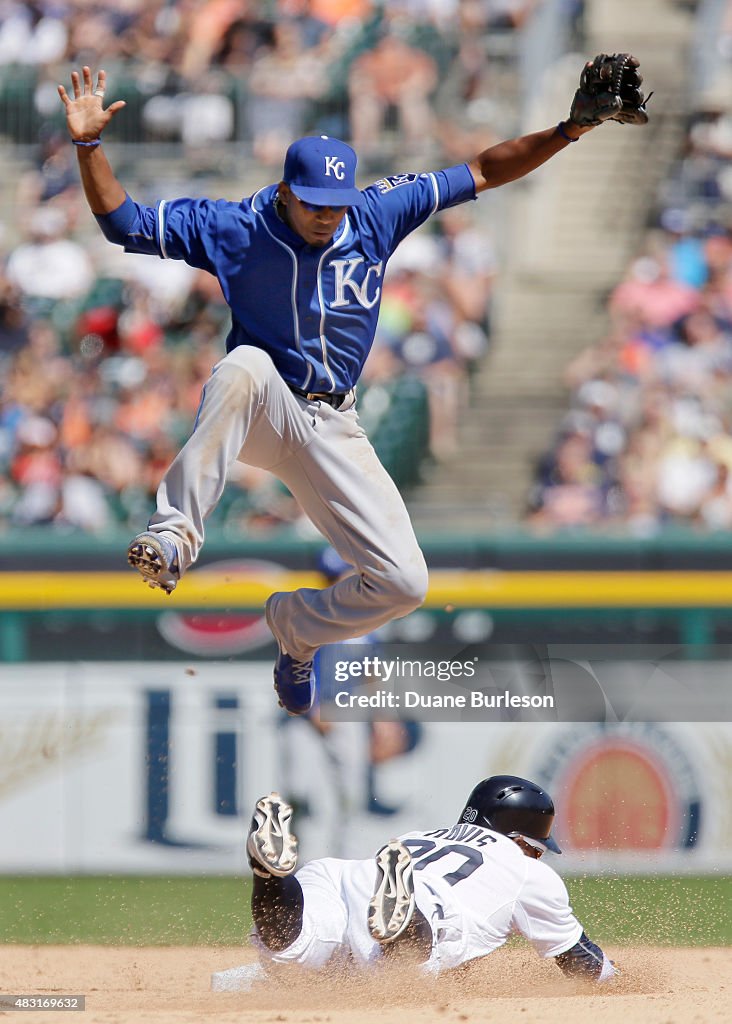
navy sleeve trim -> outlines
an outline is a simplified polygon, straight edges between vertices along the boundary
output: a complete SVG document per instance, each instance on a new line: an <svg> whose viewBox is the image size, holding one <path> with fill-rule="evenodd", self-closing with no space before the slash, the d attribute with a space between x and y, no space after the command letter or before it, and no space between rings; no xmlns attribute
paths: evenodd
<svg viewBox="0 0 732 1024"><path fill-rule="evenodd" d="M581 976L594 978L598 978L603 971L604 955L600 947L592 942L583 931L577 943L570 949L555 958L558 965L565 974L571 977Z"/></svg>
<svg viewBox="0 0 732 1024"><path fill-rule="evenodd" d="M124 202L109 214L94 215L105 237L110 241L119 244L124 244L130 229L137 216L137 206L128 194Z"/></svg>

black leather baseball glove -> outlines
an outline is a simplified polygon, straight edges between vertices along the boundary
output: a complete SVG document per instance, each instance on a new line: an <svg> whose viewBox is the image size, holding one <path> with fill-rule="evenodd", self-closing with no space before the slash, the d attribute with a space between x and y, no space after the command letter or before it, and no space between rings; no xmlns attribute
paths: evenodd
<svg viewBox="0 0 732 1024"><path fill-rule="evenodd" d="M646 99L640 87L643 79L639 71L639 61L629 53L600 54L586 64L581 74L579 87L572 102L569 119L580 126L598 125L607 120L613 120L626 124L641 125L649 122L645 107Z"/></svg>

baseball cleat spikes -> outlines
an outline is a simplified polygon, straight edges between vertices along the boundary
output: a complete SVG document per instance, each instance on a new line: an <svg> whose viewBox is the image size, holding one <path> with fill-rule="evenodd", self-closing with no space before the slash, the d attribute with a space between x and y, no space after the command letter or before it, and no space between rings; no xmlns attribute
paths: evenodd
<svg viewBox="0 0 732 1024"><path fill-rule="evenodd" d="M171 541L159 534L146 532L135 537L128 547L127 556L128 564L137 570L151 589L161 589L168 595L174 590L179 580L176 549Z"/></svg>
<svg viewBox="0 0 732 1024"><path fill-rule="evenodd" d="M385 944L393 942L404 934L411 921L415 907L412 860L408 849L399 840L393 839L376 853L377 876L373 895L369 903L368 916L368 926L372 936L378 943Z"/></svg>
<svg viewBox="0 0 732 1024"><path fill-rule="evenodd" d="M295 872L298 856L298 840L290 830L290 821L293 813L292 808L277 792L273 792L257 801L247 839L246 848L250 865L256 874L267 876L285 877Z"/></svg>

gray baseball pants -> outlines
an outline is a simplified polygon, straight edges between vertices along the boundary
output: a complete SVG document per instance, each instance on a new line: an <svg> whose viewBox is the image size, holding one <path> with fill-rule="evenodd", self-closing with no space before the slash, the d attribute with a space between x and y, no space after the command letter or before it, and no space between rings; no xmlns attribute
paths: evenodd
<svg viewBox="0 0 732 1024"><path fill-rule="evenodd" d="M308 660L320 646L365 635L386 622L409 613L424 601L428 582L427 569L399 491L379 461L358 420L352 397L340 409L294 395L279 375L269 355L253 346L238 346L216 365L204 389L194 431L163 478L157 493L157 509L148 529L164 534L176 544L182 573L196 560L204 540L204 521L221 497L230 465L236 460L271 471L287 486L307 515L344 560L355 566L356 574L321 590L308 588L272 594L265 605L269 625L283 649L298 660Z"/></svg>

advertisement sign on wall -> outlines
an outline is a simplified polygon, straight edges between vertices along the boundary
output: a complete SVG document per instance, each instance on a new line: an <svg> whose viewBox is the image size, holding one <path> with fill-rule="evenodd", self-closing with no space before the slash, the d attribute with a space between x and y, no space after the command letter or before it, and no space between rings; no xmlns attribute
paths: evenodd
<svg viewBox="0 0 732 1024"><path fill-rule="evenodd" d="M413 828L438 827L455 821L473 784L490 774L511 773L535 779L553 795L557 808L556 834L566 853L556 866L563 871L708 871L732 868L732 805L728 783L732 761L732 724L715 722L483 722L425 721L316 723L287 717L275 706L270 663L208 663L191 669L180 665L83 663L6 666L0 669L0 868L1 872L98 873L245 873L244 838L255 800L275 788L295 803L303 859L327 855L367 857L387 838Z"/></svg>

